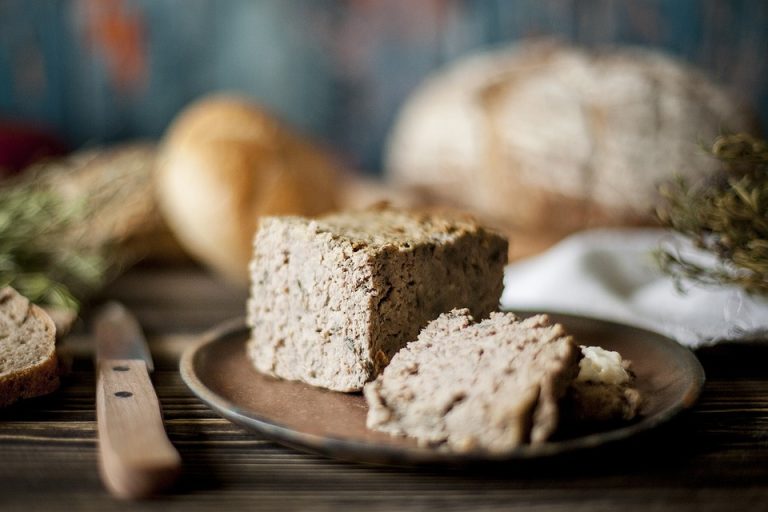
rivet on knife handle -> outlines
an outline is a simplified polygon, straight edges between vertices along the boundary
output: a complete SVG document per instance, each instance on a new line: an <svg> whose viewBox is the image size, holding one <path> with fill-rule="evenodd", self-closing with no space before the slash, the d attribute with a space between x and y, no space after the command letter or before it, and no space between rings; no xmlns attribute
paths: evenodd
<svg viewBox="0 0 768 512"><path fill-rule="evenodd" d="M168 439L164 429L158 400L149 377L147 363L143 358L108 358L111 353L139 354L142 350L119 347L121 343L145 343L136 322L123 307L112 304L99 314L94 325L97 348L97 409L100 473L107 488L116 496L130 499L147 497L168 486L176 479L181 467L180 456ZM105 351L102 344L105 339L108 347Z"/></svg>

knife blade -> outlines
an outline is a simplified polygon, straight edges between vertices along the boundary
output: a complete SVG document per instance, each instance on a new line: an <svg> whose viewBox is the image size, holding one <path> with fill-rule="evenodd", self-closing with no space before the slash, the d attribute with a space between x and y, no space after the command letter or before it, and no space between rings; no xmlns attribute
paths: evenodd
<svg viewBox="0 0 768 512"><path fill-rule="evenodd" d="M181 469L181 458L167 437L163 424L159 402L149 376L154 367L148 347L138 322L124 306L114 302L106 305L97 313L93 323L93 332L96 344L97 390L96 408L99 445L99 467L102 480L109 491L118 498L135 499L152 495L173 483Z"/></svg>

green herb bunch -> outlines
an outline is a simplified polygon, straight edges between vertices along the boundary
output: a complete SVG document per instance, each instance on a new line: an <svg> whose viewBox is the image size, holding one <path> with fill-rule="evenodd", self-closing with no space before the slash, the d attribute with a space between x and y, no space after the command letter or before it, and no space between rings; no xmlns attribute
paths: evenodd
<svg viewBox="0 0 768 512"><path fill-rule="evenodd" d="M697 247L714 256L715 265L705 265L667 249L661 249L655 253L661 269L676 278L679 284L682 279L690 279L704 284L719 285L728 284L737 285L754 294L768 295L768 142L745 134L718 136L709 152L720 162L720 171L702 182L692 184L681 178L660 187L662 201L657 210L657 215L662 224L686 236Z"/></svg>
<svg viewBox="0 0 768 512"><path fill-rule="evenodd" d="M104 256L99 249L78 243L77 227L85 222L89 213L88 208L84 201L68 201L51 189L39 186L33 181L22 184L8 185L0 188L0 286L10 285L35 303L78 311L79 305L77 297L84 296L96 289L103 283L106 268Z"/></svg>

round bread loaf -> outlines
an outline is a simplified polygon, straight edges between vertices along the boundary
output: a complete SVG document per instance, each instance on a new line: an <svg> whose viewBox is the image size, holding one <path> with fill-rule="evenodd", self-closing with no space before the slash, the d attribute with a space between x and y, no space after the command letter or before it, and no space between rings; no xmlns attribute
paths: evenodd
<svg viewBox="0 0 768 512"><path fill-rule="evenodd" d="M159 159L157 190L161 211L180 242L192 255L235 282L247 285L247 264L252 254L252 241L259 217L263 215L292 214L316 215L336 206L335 188L336 174L332 160L320 149L284 126L261 108L243 98L221 95L202 99L182 112L167 131Z"/></svg>
<svg viewBox="0 0 768 512"><path fill-rule="evenodd" d="M671 58L652 51L625 48L593 53L549 41L536 41L468 57L435 74L413 93L400 113L388 144L386 159L387 174L395 184L415 188L478 211L501 226L541 236L545 245L575 230L592 226L649 223L657 184L675 175L706 174L716 166L699 147L721 132L746 129L751 121L725 93L696 71Z"/></svg>

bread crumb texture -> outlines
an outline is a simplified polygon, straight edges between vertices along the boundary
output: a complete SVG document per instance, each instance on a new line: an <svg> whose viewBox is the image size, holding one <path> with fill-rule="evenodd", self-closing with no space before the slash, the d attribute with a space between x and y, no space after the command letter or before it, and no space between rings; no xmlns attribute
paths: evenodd
<svg viewBox="0 0 768 512"><path fill-rule="evenodd" d="M52 320L43 310L32 304L12 288L6 287L0 290L0 406L5 406L23 398L27 398L49 393L57 388L59 383L55 345L55 328Z"/></svg>
<svg viewBox="0 0 768 512"><path fill-rule="evenodd" d="M484 318L497 308L503 285L503 268L506 263L507 240L470 220L435 214L383 209L333 214L315 219L296 217L265 217L254 239L254 254L249 268L252 280L247 319L252 331L247 353L259 371L285 379L296 380L338 391L358 391L381 372L398 350L417 337L421 329L442 313L458 307L466 307L478 318Z"/></svg>
<svg viewBox="0 0 768 512"><path fill-rule="evenodd" d="M635 376L631 369L631 361L624 359L618 352L610 351L594 346L582 346L581 349L584 356L580 363L580 372L568 391L567 399L565 403L565 414L569 420L577 423L592 422L627 421L634 419L640 412L643 401L641 393L634 386Z"/></svg>
<svg viewBox="0 0 768 512"><path fill-rule="evenodd" d="M421 444L457 452L480 451L502 453L526 443L540 443L547 440L557 429L559 420L558 403L579 371L580 350L561 325L550 322L545 314L521 320L511 313L492 313L488 318L477 323L468 309L458 309L442 315L431 323L419 334L418 339L399 352L380 376L365 386L364 394L369 406L367 427L393 434L413 437Z"/></svg>

